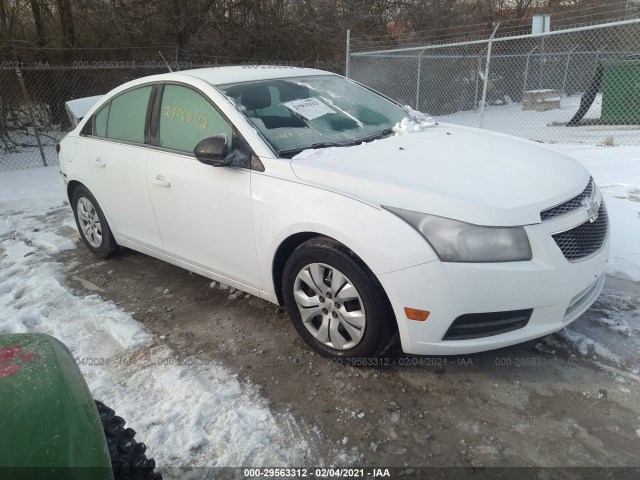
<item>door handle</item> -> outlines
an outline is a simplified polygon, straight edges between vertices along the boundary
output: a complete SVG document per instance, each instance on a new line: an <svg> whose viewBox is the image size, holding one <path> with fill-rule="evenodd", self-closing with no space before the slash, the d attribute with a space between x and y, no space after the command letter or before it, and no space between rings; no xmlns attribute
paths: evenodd
<svg viewBox="0 0 640 480"><path fill-rule="evenodd" d="M106 167L106 163L99 157L98 157L94 159L93 162L96 166L102 168Z"/></svg>
<svg viewBox="0 0 640 480"><path fill-rule="evenodd" d="M171 183L162 175L159 174L152 178L152 183L158 186L163 187L170 187Z"/></svg>

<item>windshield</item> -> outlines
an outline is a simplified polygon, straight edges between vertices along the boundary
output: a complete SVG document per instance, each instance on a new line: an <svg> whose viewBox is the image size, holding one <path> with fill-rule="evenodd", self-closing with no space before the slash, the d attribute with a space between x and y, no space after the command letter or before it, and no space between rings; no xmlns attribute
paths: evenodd
<svg viewBox="0 0 640 480"><path fill-rule="evenodd" d="M305 149L347 145L363 142L391 134L391 128L406 116L406 112L399 106L381 96L342 77L327 75L275 79L226 85L219 87L235 102L238 109L243 112L281 156L290 157Z"/></svg>

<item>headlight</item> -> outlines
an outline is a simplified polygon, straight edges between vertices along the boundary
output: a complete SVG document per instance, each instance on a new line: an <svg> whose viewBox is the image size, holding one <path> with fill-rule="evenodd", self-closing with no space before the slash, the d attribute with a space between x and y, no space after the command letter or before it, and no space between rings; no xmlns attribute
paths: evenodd
<svg viewBox="0 0 640 480"><path fill-rule="evenodd" d="M441 260L447 262L506 262L531 260L532 256L529 240L523 227L494 227L480 226L445 218L392 207L383 207L397 215L412 226L425 237L434 249Z"/></svg>

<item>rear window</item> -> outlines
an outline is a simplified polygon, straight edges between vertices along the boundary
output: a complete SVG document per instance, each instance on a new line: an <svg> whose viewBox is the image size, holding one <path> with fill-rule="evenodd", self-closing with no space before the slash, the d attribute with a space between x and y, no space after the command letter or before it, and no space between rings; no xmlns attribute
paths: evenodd
<svg viewBox="0 0 640 480"><path fill-rule="evenodd" d="M101 109L95 116L93 130L93 135L101 137L107 137L107 119L108 121L110 103L109 103Z"/></svg>
<svg viewBox="0 0 640 480"><path fill-rule="evenodd" d="M116 97L112 100L108 115L106 136L111 139L139 143L144 143L145 124L148 103L152 87L150 86L145 86L127 92ZM96 132L98 123L96 117Z"/></svg>

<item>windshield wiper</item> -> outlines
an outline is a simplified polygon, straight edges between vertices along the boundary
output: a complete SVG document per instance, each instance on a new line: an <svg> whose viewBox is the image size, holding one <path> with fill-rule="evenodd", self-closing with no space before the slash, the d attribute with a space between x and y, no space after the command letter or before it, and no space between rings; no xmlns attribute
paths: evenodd
<svg viewBox="0 0 640 480"><path fill-rule="evenodd" d="M306 147L278 151L279 156L283 156L294 155L308 149L316 149L332 147L342 147L351 146L372 141L381 138L383 138L393 133L392 128L387 128L380 132L357 139L352 141L339 143L337 142L321 142L315 143L310 146Z"/></svg>
<svg viewBox="0 0 640 480"><path fill-rule="evenodd" d="M353 144L367 142L386 137L392 134L394 129L390 128L386 128L388 129L385 129L380 132L367 136L361 138L354 141Z"/></svg>
<svg viewBox="0 0 640 480"><path fill-rule="evenodd" d="M310 148L315 149L331 147L341 147L350 145L351 143L325 142L320 142L312 144Z"/></svg>
<svg viewBox="0 0 640 480"><path fill-rule="evenodd" d="M317 149L333 147L342 147L354 145L353 142L342 143L332 142L318 142L311 145L311 146L279 151L278 152L279 155L283 156L285 155L296 154L308 149Z"/></svg>

